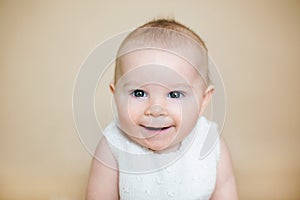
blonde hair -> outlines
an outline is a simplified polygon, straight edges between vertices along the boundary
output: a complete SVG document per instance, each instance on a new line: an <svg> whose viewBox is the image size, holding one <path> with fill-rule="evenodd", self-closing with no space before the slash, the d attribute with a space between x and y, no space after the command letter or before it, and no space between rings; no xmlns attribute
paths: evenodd
<svg viewBox="0 0 300 200"><path fill-rule="evenodd" d="M194 31L182 24L178 22L173 19L157 19L159 20L154 20L147 23L139 27L138 28L138 29L145 28L160 28L163 32L163 30L172 30L179 33L183 34L193 39L197 42L198 42L201 47L203 47L207 52L207 48L204 42ZM169 33L167 32L169 31L165 31L165 33ZM170 33L175 33L173 32L169 32ZM160 35L163 36L163 35L164 34ZM133 31L132 33L134 33ZM168 36L167 34L166 36Z"/></svg>
<svg viewBox="0 0 300 200"><path fill-rule="evenodd" d="M204 42L194 31L182 24L178 22L173 19L158 19L149 22L137 28L130 33L123 41L118 51L118 56L116 60L114 81L115 85L120 75L120 60L122 56L133 51L147 48L170 49L178 55L184 58L188 61L193 60L197 60L201 59L201 66L196 67L196 68L208 86L210 83L208 68L207 63L208 58L207 55L207 48ZM195 62L189 62L194 66L196 65ZM190 57L194 57L191 60Z"/></svg>

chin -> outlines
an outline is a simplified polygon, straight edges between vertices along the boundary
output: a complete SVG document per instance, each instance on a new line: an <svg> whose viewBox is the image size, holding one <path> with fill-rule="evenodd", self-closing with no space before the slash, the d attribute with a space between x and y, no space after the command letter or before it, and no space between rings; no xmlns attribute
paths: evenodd
<svg viewBox="0 0 300 200"><path fill-rule="evenodd" d="M172 144L168 143L170 144L156 144L158 143L151 144L147 143L146 147L151 150L157 152L169 152L177 150L177 145Z"/></svg>
<svg viewBox="0 0 300 200"><path fill-rule="evenodd" d="M150 146L147 148L153 151L161 151L166 149L168 147L162 146Z"/></svg>

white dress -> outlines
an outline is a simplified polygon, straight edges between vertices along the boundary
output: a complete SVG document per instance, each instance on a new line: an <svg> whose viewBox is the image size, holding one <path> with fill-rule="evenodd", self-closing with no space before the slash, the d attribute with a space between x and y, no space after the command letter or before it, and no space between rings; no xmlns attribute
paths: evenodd
<svg viewBox="0 0 300 200"><path fill-rule="evenodd" d="M133 142L129 139L124 134L113 122L105 129L103 134L106 138L113 154L117 161L119 169L119 194L121 200L165 200L169 199L178 200L209 200L215 188L217 167L220 156L220 145L217 138L215 145L207 156L203 158L199 158L201 149L208 134L218 134L217 125L209 121L203 117L200 117L193 131L185 138L180 147L176 152L161 154L156 153Z"/></svg>

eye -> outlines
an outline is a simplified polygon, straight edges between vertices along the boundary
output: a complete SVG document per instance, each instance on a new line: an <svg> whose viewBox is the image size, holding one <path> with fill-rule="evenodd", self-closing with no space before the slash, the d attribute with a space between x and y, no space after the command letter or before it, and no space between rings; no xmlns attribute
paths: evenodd
<svg viewBox="0 0 300 200"><path fill-rule="evenodd" d="M180 98L184 96L185 95L181 92L177 91L173 91L169 93L168 96L170 98Z"/></svg>
<svg viewBox="0 0 300 200"><path fill-rule="evenodd" d="M141 90L135 90L132 92L132 96L139 98L146 97L147 95L145 91Z"/></svg>

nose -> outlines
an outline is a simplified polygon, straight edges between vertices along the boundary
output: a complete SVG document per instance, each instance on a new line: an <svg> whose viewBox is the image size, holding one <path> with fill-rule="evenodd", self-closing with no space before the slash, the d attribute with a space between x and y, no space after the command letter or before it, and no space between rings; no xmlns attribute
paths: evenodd
<svg viewBox="0 0 300 200"><path fill-rule="evenodd" d="M154 117L157 117L167 115L166 109L160 105L153 105L149 107L148 107L145 112L145 115L150 115Z"/></svg>
<svg viewBox="0 0 300 200"><path fill-rule="evenodd" d="M149 103L149 105L145 111L145 115L149 116L150 115L154 117L164 116L167 115L167 111L165 106L165 102L160 98L155 98L157 99L151 99Z"/></svg>

